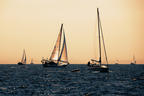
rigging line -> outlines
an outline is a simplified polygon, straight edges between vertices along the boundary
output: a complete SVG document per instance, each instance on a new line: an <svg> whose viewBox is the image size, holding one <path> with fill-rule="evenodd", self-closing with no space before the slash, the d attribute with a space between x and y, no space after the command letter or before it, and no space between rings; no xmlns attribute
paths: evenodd
<svg viewBox="0 0 144 96"><path fill-rule="evenodd" d="M102 28L101 21L102 20L99 20L101 32L103 43L105 56L107 64L108 66L108 59L106 49L104 39L103 32ZM100 17L98 18L100 19Z"/></svg>

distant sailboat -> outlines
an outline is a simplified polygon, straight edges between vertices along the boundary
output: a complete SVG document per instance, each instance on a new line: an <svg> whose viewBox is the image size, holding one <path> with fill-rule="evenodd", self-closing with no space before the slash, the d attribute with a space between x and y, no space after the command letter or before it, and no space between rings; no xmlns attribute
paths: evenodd
<svg viewBox="0 0 144 96"><path fill-rule="evenodd" d="M99 42L99 60L90 59L92 60L88 62L89 69L92 70L103 72L108 72L109 70L108 65L108 61L106 51L104 40L104 36L103 35L101 23L99 14L99 10L97 7L98 24L98 28ZM102 55L101 46L102 48L101 43L101 38L103 42L102 41L103 44L105 57L107 64L102 64Z"/></svg>
<svg viewBox="0 0 144 96"><path fill-rule="evenodd" d="M25 50L23 50L23 54L22 57L21 62L18 62L18 65L25 65L26 63L26 55Z"/></svg>
<svg viewBox="0 0 144 96"><path fill-rule="evenodd" d="M119 64L119 60L116 60L116 64L115 62L116 65Z"/></svg>
<svg viewBox="0 0 144 96"><path fill-rule="evenodd" d="M131 65L135 65L136 64L136 60L134 55L133 57L133 62L132 60Z"/></svg>
<svg viewBox="0 0 144 96"><path fill-rule="evenodd" d="M31 63L29 64L34 64L33 61L33 59L31 59Z"/></svg>
<svg viewBox="0 0 144 96"><path fill-rule="evenodd" d="M48 59L44 59L44 57L41 61L44 67L50 67L63 66L67 66L69 64L68 59L67 51L66 40L64 31L63 26L63 24L61 24L61 28L59 34L55 45L50 58L48 61ZM61 47L61 43L62 33L63 35L63 41L62 50ZM60 51L61 48L61 53Z"/></svg>

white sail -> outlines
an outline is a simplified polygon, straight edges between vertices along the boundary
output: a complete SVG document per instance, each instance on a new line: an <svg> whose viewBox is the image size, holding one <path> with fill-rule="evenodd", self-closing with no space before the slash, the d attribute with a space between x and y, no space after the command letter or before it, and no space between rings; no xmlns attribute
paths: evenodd
<svg viewBox="0 0 144 96"><path fill-rule="evenodd" d="M63 23L61 26L60 32L58 36L57 40L52 53L50 59L52 61L56 61L57 63L59 56L60 49L61 39L62 31Z"/></svg>
<svg viewBox="0 0 144 96"><path fill-rule="evenodd" d="M29 64L34 64L33 61L33 59L31 59L31 63Z"/></svg>
<svg viewBox="0 0 144 96"><path fill-rule="evenodd" d="M26 64L26 54L24 49L22 58L21 63Z"/></svg>
<svg viewBox="0 0 144 96"><path fill-rule="evenodd" d="M23 64L24 58L24 56L25 50L23 50L23 53L21 61Z"/></svg>
<svg viewBox="0 0 144 96"><path fill-rule="evenodd" d="M59 58L59 62L68 64L68 60L67 49L66 44L65 33L63 31L63 36L64 40L63 38L63 44L61 53Z"/></svg>
<svg viewBox="0 0 144 96"><path fill-rule="evenodd" d="M24 62L22 63L26 64L26 54L25 52Z"/></svg>

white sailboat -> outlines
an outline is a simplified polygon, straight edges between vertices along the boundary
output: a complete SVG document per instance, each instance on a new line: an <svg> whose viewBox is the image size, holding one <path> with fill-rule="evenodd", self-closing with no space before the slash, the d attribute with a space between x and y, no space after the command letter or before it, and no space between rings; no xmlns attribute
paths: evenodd
<svg viewBox="0 0 144 96"><path fill-rule="evenodd" d="M22 57L21 62L18 62L18 65L25 65L26 63L26 54L25 50L23 50L23 54Z"/></svg>
<svg viewBox="0 0 144 96"><path fill-rule="evenodd" d="M92 60L88 62L89 69L92 70L103 72L108 72L109 68L108 66L108 61L106 51L104 40L103 32L102 31L102 27L99 14L99 10L97 7L97 11L98 23L98 28L99 42L99 60L91 59ZM106 62L107 64L102 64L102 53L101 46L102 48L101 39L103 41L102 44L103 42L104 51Z"/></svg>
<svg viewBox="0 0 144 96"><path fill-rule="evenodd" d="M63 66L67 66L69 64L68 59L67 51L66 40L64 31L63 26L63 24L61 24L61 27L57 40L53 50L49 60L48 59L44 59L44 57L41 61L44 67L50 67ZM61 45L62 33L63 35L63 44L61 49Z"/></svg>

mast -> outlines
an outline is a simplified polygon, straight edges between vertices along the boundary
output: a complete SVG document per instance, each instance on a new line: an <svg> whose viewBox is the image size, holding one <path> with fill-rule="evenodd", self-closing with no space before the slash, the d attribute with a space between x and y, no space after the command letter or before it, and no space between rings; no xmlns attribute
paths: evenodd
<svg viewBox="0 0 144 96"><path fill-rule="evenodd" d="M98 29L99 41L99 63L101 66L101 41L100 28L100 22L99 13L99 9L97 7L97 11L98 23Z"/></svg>
<svg viewBox="0 0 144 96"><path fill-rule="evenodd" d="M99 40L99 55L100 53L99 57L100 55L99 60L100 66L102 62L101 61L101 52L102 54L101 49L101 37L102 39L103 43L102 41L104 49L104 53L107 65L108 67L108 59L105 45L103 33L101 22L99 14L99 9L97 8L98 22L98 26Z"/></svg>

